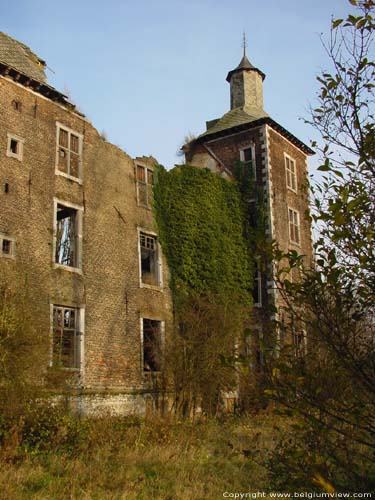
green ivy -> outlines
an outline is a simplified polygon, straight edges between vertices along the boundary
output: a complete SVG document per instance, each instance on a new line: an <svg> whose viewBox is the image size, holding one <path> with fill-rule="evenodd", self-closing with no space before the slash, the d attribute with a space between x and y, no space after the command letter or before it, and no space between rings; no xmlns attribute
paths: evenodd
<svg viewBox="0 0 375 500"><path fill-rule="evenodd" d="M246 239L246 220L244 216L243 203L239 183L229 182L206 169L182 165L167 172L161 165L157 168L154 192L154 206L160 241L170 269L172 291L176 300L196 295L212 294L216 295L231 294L235 297L240 297L250 305L253 270L252 260L249 255L249 245Z"/></svg>

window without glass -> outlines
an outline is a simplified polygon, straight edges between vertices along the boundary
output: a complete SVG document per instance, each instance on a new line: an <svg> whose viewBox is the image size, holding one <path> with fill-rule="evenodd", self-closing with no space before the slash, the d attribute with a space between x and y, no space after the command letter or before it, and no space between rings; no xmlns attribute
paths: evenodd
<svg viewBox="0 0 375 500"><path fill-rule="evenodd" d="M69 129L58 124L57 129L57 144L56 167L59 173L62 173L77 179L81 178L81 165L82 143L82 136L79 134Z"/></svg>
<svg viewBox="0 0 375 500"><path fill-rule="evenodd" d="M11 238L9 238L0 234L0 256L5 257L11 258L15 256L15 240Z"/></svg>
<svg viewBox="0 0 375 500"><path fill-rule="evenodd" d="M300 231L299 214L296 210L289 208L288 207L288 211L289 231L290 241L296 244L300 244Z"/></svg>
<svg viewBox="0 0 375 500"><path fill-rule="evenodd" d="M61 204L57 204L56 217L56 236L55 259L55 263L72 267L78 267L79 265L78 253L79 249L78 242L78 210L73 208L68 207Z"/></svg>
<svg viewBox="0 0 375 500"><path fill-rule="evenodd" d="M79 316L80 310L76 308L60 306L53 306L53 348L52 365L59 367L79 369L80 367L80 351L81 333L79 330Z"/></svg>
<svg viewBox="0 0 375 500"><path fill-rule="evenodd" d="M162 332L161 323L162 322L146 318L142 318L143 338L143 372L160 372L162 364Z"/></svg>
<svg viewBox="0 0 375 500"><path fill-rule="evenodd" d="M141 232L139 233L140 243L140 248L141 282L144 284L159 286L159 267L158 248L158 244L156 236Z"/></svg>
<svg viewBox="0 0 375 500"><path fill-rule="evenodd" d="M287 187L295 192L297 192L297 181L296 164L295 160L294 160L287 155L285 155L285 161L286 179Z"/></svg>
<svg viewBox="0 0 375 500"><path fill-rule="evenodd" d="M151 208L153 199L153 185L154 183L153 170L137 164L136 168L137 184L137 190L138 204L147 208Z"/></svg>
<svg viewBox="0 0 375 500"><path fill-rule="evenodd" d="M24 140L21 138L17 136L8 133L7 152L7 156L10 157L14 158L20 161L22 161L23 155L23 148Z"/></svg>

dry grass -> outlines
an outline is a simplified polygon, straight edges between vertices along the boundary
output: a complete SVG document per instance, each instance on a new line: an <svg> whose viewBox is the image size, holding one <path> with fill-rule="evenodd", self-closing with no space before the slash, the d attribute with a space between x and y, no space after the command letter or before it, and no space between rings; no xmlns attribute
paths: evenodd
<svg viewBox="0 0 375 500"><path fill-rule="evenodd" d="M267 450L273 447L279 431L274 424L274 415L263 414L252 417L231 418L221 421L180 422L153 417L143 421L133 421L109 419L90 423L86 442L71 448L69 452L56 448L41 452L15 452L11 458L9 454L1 460L0 481L0 497L6 499L95 499L99 500L108 499L179 499L183 500L223 498L223 491L258 491L267 489L267 472L259 463L263 458L258 455L259 448Z"/></svg>

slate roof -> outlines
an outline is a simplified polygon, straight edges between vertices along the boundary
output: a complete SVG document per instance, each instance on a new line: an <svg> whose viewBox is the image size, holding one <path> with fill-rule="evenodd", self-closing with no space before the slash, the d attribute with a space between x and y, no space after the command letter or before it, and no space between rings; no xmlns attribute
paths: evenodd
<svg viewBox="0 0 375 500"><path fill-rule="evenodd" d="M287 130L265 113L261 116L255 117L247 113L241 108L235 108L224 115L219 119L207 123L213 125L205 132L191 142L202 143L232 134L244 131L266 124L273 128L308 155L312 155L316 153L308 146Z"/></svg>
<svg viewBox="0 0 375 500"><path fill-rule="evenodd" d="M244 124L254 121L260 118L268 116L267 113L264 112L255 116L248 113L242 108L238 107L231 110L225 114L217 120L212 120L213 124L211 127L207 122L209 127L207 131L200 135L199 137L207 136L225 130Z"/></svg>
<svg viewBox="0 0 375 500"><path fill-rule="evenodd" d="M37 81L42 82L46 82L46 76L44 70L46 63L30 50L32 49L21 43L15 40L3 32L0 32L0 62Z"/></svg>
<svg viewBox="0 0 375 500"><path fill-rule="evenodd" d="M246 70L251 70L255 71L259 73L263 81L265 78L265 74L260 70L252 65L245 54L244 54L238 66L234 69L229 72L226 79L229 83L230 82L231 76L235 73L239 71Z"/></svg>

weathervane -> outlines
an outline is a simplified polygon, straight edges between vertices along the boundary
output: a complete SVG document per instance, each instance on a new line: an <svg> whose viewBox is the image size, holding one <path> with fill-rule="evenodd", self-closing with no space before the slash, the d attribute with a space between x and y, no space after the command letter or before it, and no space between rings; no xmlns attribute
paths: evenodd
<svg viewBox="0 0 375 500"><path fill-rule="evenodd" d="M246 49L247 45L246 34L244 30L243 33L243 39L242 41L243 53L244 58L246 55Z"/></svg>

